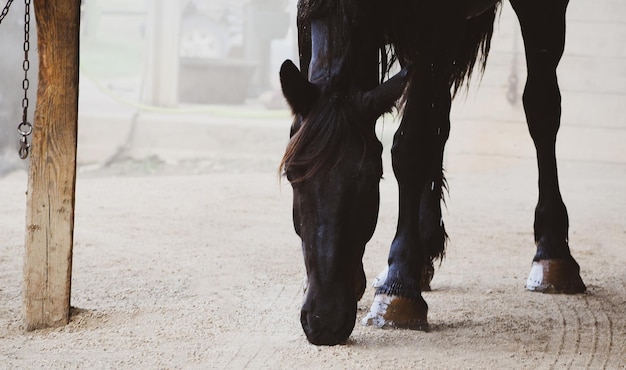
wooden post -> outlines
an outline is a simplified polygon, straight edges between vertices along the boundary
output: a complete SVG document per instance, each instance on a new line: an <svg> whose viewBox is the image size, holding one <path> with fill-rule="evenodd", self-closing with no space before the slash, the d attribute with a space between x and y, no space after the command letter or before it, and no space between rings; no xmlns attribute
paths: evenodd
<svg viewBox="0 0 626 370"><path fill-rule="evenodd" d="M39 60L39 82L37 94L38 100L35 115L28 184L23 296L25 325L27 330L65 325L69 322L76 170L78 100L78 83L80 0L34 0L34 8L37 24Z"/></svg>

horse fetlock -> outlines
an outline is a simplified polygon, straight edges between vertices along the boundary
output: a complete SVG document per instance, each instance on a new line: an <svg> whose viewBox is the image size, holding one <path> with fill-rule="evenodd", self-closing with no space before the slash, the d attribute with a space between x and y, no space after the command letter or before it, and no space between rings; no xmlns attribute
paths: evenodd
<svg viewBox="0 0 626 370"><path fill-rule="evenodd" d="M432 291L430 284L434 276L434 267L432 261L431 263L426 264L421 271L419 283L420 285L420 291ZM376 289L383 287L387 279L388 274L389 270L389 266L387 266L373 279L372 287Z"/></svg>
<svg viewBox="0 0 626 370"><path fill-rule="evenodd" d="M557 293L570 294L583 293L586 291L586 287L581 278L579 265L572 259L547 259L533 262L532 267L526 285L526 290L547 293Z"/></svg>
<svg viewBox="0 0 626 370"><path fill-rule="evenodd" d="M419 330L428 330L427 316L428 306L421 296L417 299L410 299L393 295L381 294L377 294L367 315L362 319L361 323L366 326L373 326L381 328L401 328Z"/></svg>

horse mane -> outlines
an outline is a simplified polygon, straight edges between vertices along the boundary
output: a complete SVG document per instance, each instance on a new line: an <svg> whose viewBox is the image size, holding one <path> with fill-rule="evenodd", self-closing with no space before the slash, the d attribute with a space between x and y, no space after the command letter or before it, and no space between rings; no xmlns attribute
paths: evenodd
<svg viewBox="0 0 626 370"><path fill-rule="evenodd" d="M302 21L308 23L315 18L320 18L332 13L332 16L337 17L337 25L343 25L342 30L344 34L349 34L351 26L357 15L357 11L361 5L357 1L351 0L300 0L298 3L298 18Z"/></svg>
<svg viewBox="0 0 626 370"><path fill-rule="evenodd" d="M354 112L350 112L351 107L345 96L335 95L329 99L324 99L317 103L309 115L302 122L298 130L292 135L280 164L279 168L280 174L285 174L287 169L291 170L292 177L289 178L290 182L295 183L302 182L321 174L327 173L331 169L343 158L350 144L350 139L355 134L363 131L354 127L359 121L350 118ZM365 141L364 135L360 133L361 137Z"/></svg>
<svg viewBox="0 0 626 370"><path fill-rule="evenodd" d="M334 78L343 78L341 69L349 68L351 63L358 63L359 56L353 53L353 43L358 39L366 39L373 40L373 20L377 18L377 13L373 6L371 1L355 0L299 0L298 5L298 14L299 32L309 36L311 24L315 19L326 19L333 26L329 28L331 42L328 46L331 58L342 61L339 73ZM385 49L385 45L381 42L379 49L382 53ZM382 60L383 70L386 73L386 60ZM305 70L309 66L300 66Z"/></svg>

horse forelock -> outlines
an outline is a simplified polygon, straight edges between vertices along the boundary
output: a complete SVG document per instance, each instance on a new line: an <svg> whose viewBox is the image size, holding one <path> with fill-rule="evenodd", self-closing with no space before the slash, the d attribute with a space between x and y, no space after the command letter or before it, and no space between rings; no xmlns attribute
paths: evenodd
<svg viewBox="0 0 626 370"><path fill-rule="evenodd" d="M363 136L362 131L357 127L359 123L355 116L354 108L346 96L336 95L316 105L308 116L304 118L297 132L291 137L280 165L281 173L291 172L290 182L295 183L301 182L320 175L324 175L341 161L350 145L350 140L356 135Z"/></svg>

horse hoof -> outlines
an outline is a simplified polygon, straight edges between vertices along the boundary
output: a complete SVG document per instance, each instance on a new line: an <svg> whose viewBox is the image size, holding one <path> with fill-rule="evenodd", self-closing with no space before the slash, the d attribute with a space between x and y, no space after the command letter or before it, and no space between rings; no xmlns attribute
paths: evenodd
<svg viewBox="0 0 626 370"><path fill-rule="evenodd" d="M526 290L548 293L559 293L570 294L583 293L586 291L586 287L581 278L579 265L574 260L567 260L555 259L553 260L540 260L533 263L526 285Z"/></svg>
<svg viewBox="0 0 626 370"><path fill-rule="evenodd" d="M419 299L411 299L383 294L377 294L375 298L369 313L362 319L362 324L366 326L374 326L382 328L388 327L421 330L428 330L427 315L428 306L425 301L420 297Z"/></svg>

